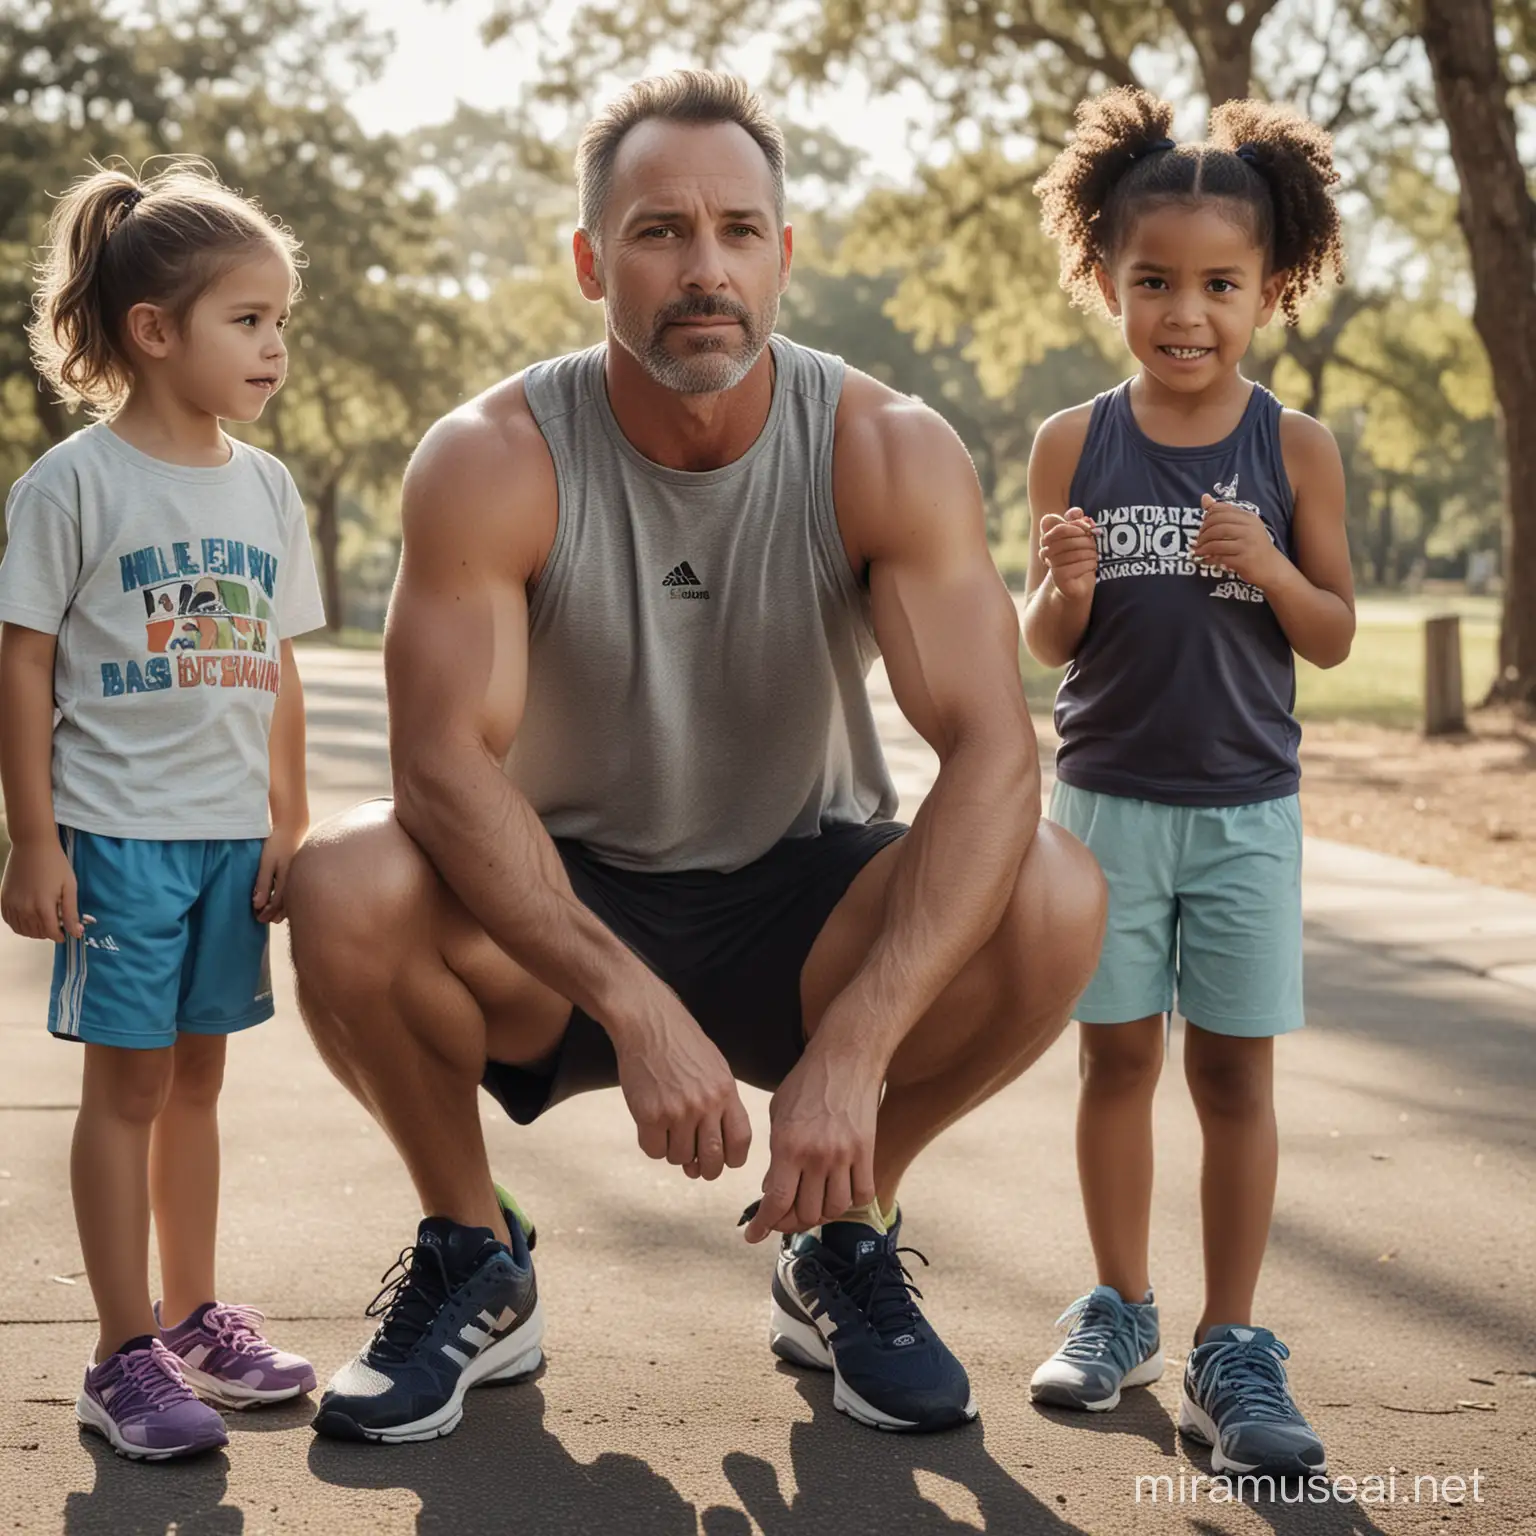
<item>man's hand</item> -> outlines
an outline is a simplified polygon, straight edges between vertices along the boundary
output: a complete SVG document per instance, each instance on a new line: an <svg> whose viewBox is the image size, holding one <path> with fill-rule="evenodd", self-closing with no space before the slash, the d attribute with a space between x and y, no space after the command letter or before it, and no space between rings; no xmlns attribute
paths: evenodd
<svg viewBox="0 0 1536 1536"><path fill-rule="evenodd" d="M284 897L288 873L295 854L303 838L304 828L275 825L264 842L252 899L253 908L258 923L272 924L284 921L286 914Z"/></svg>
<svg viewBox="0 0 1536 1536"><path fill-rule="evenodd" d="M627 1034L614 1040L622 1092L637 1127L639 1146L650 1157L680 1166L692 1178L717 1179L725 1166L743 1167L751 1145L751 1125L725 1057L671 993L666 994L669 1005L658 1029L648 1030L638 1042Z"/></svg>
<svg viewBox="0 0 1536 1536"><path fill-rule="evenodd" d="M1205 494L1200 501L1205 515L1191 553L1194 558L1225 569L1241 580L1262 590L1286 561L1274 543L1262 518L1256 513Z"/></svg>
<svg viewBox="0 0 1536 1536"><path fill-rule="evenodd" d="M1070 507L1064 515L1048 512L1040 521L1040 554L1057 589L1067 598L1091 597L1095 588L1098 559L1095 523L1078 507Z"/></svg>
<svg viewBox="0 0 1536 1536"><path fill-rule="evenodd" d="M773 1231L797 1232L837 1218L853 1206L870 1204L876 1197L873 1169L876 1120L880 1100L881 1074L862 1061L817 1050L814 1039L771 1101L770 1164L763 1181L763 1197L745 1230L746 1241L756 1243Z"/></svg>
<svg viewBox="0 0 1536 1536"><path fill-rule="evenodd" d="M83 938L85 930L78 908L78 888L75 873L57 837L13 843L0 887L0 916L17 935L61 943L68 937Z"/></svg>

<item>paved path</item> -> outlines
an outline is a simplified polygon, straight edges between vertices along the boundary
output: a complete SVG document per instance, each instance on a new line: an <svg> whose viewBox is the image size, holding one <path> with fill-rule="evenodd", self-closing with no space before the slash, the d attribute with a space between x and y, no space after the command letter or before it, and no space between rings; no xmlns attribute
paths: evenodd
<svg viewBox="0 0 1536 1536"><path fill-rule="evenodd" d="M696 1185L640 1157L616 1093L579 1099L524 1133L485 1112L494 1162L536 1215L549 1328L549 1369L533 1385L474 1395L462 1430L435 1445L384 1450L316 1442L304 1406L233 1417L230 1453L185 1466L128 1466L74 1431L71 1408L93 1327L64 1181L79 1059L40 1027L50 952L3 935L0 948L0 1531L207 1536L421 1532L745 1536L907 1536L907 1532L1108 1533L1146 1526L1184 1532L1536 1531L1536 992L1536 903L1342 846L1310 845L1307 884L1310 1028L1281 1046L1282 1184L1261 1310L1294 1351L1293 1380L1341 1475L1396 1474L1397 1504L1230 1507L1187 1480L1208 1467L1176 1440L1177 1370L1102 1418L1033 1411L1027 1377L1053 1343L1052 1319L1092 1279L1071 1154L1075 1074L1071 1041L935 1146L904 1189L909 1238L935 1261L922 1275L930 1312L970 1369L984 1415L974 1429L923 1440L873 1435L832 1412L828 1380L776 1366L763 1345L769 1255L743 1247L733 1221L762 1173L763 1155L715 1186ZM416 1221L409 1190L388 1145L315 1060L281 976L279 1019L236 1044L225 1099L224 1289L269 1310L274 1334L332 1371L367 1335L361 1311ZM317 815L382 789L386 764L378 658L357 652L305 652ZM1155 1269L1171 1358L1179 1361L1199 1306L1198 1133L1174 1054L1160 1094ZM908 814L925 790L933 759L885 704L881 709ZM1477 1472L1481 1503L1412 1506L1413 1479ZM1168 1475L1163 1508L1136 1501L1136 1476ZM766 1099L747 1093L762 1146Z"/></svg>

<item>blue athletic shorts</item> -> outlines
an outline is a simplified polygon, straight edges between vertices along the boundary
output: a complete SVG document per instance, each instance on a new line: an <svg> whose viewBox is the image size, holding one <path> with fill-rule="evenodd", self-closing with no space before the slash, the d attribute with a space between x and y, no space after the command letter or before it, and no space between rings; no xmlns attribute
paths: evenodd
<svg viewBox="0 0 1536 1536"><path fill-rule="evenodd" d="M256 922L252 900L263 843L261 839L162 841L112 838L61 827L60 836L78 881L80 915L94 918L82 939L67 938L56 952L48 1028L56 1037L128 1048L152 1049L173 1046L179 1033L228 1034L262 1022L273 1016L267 926Z"/></svg>
<svg viewBox="0 0 1536 1536"><path fill-rule="evenodd" d="M1229 808L1170 805L1080 789L1057 780L1049 816L1087 845L1102 866L1109 892L1108 923L1099 966L1074 1013L1082 1023L1117 1024L1172 1011L1175 1001L1186 1020L1217 1034L1261 1038L1287 1033L1304 1025L1301 890L1302 827L1296 795Z"/></svg>

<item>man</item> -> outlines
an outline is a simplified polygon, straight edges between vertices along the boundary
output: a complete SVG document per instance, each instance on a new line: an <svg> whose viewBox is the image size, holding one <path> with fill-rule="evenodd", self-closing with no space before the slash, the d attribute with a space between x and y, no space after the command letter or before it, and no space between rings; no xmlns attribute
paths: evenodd
<svg viewBox="0 0 1536 1536"><path fill-rule="evenodd" d="M896 1253L898 1179L932 1137L1010 1081L1058 1035L1095 965L1105 906L1098 870L1081 845L1040 819L1037 753L1018 673L1016 611L988 556L980 491L964 448L939 416L833 360L772 335L793 249L783 214L783 139L755 96L729 77L685 71L638 83L588 127L578 155L577 281L607 312L607 345L532 368L461 407L426 434L405 479L403 561L385 638L394 796L318 829L292 871L289 899L301 1001L319 1050L399 1147L427 1214L370 1343L330 1384L315 1422L320 1433L380 1441L431 1438L456 1426L468 1386L525 1375L539 1363L542 1320L521 1220L491 1182L475 1105L481 1083L522 1123L574 1091L620 1084L645 1153L707 1180L746 1161L751 1130L733 1078L773 1089L769 1164L746 1240L784 1234L772 1290L774 1352L834 1372L835 1405L879 1428L936 1430L976 1417L966 1374L921 1315ZM864 685L878 650L902 710L940 756L938 780L910 831L900 825Z"/></svg>

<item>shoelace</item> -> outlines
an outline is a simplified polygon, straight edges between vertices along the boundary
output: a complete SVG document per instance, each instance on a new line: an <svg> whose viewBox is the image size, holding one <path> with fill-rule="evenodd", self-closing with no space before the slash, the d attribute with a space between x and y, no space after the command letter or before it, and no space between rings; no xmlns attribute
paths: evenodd
<svg viewBox="0 0 1536 1536"><path fill-rule="evenodd" d="M1079 1298L1057 1320L1056 1327L1071 1326L1069 1335L1059 1352L1065 1358L1078 1362L1097 1363L1107 1358L1125 1374L1144 1358L1151 1340L1149 1323L1130 1305L1113 1297L1090 1293Z"/></svg>
<svg viewBox="0 0 1536 1536"><path fill-rule="evenodd" d="M1212 1416L1225 1420L1235 1408L1241 1410L1247 1418L1293 1423L1299 1415L1290 1397L1283 1360L1289 1357L1288 1348L1278 1340L1262 1341L1256 1338L1248 1341L1230 1340L1214 1345L1211 1357L1197 1368L1202 1381L1202 1394L1215 1402L1221 1412Z"/></svg>
<svg viewBox="0 0 1536 1536"><path fill-rule="evenodd" d="M899 1254L912 1254L928 1268L929 1262L919 1250L911 1247L892 1249L882 1247L877 1256L860 1264L845 1260L822 1247L815 1257L881 1339L916 1330L924 1320L914 1301L922 1299L922 1293L899 1258Z"/></svg>
<svg viewBox="0 0 1536 1536"><path fill-rule="evenodd" d="M260 1332L259 1325L265 1321L265 1314L253 1307L230 1304L220 1304L210 1309L204 1316L204 1326L217 1337L220 1344L239 1354L249 1356L273 1354L273 1348Z"/></svg>
<svg viewBox="0 0 1536 1536"><path fill-rule="evenodd" d="M177 1358L157 1341L147 1349L135 1351L125 1358L122 1374L139 1392L147 1405L159 1411L163 1411L185 1400L190 1393Z"/></svg>
<svg viewBox="0 0 1536 1536"><path fill-rule="evenodd" d="M402 1249L394 1264L381 1277L383 1287L365 1310L367 1316L382 1319L369 1346L369 1352L400 1364L408 1357L409 1350L426 1333L452 1289L441 1250L435 1246L416 1245Z"/></svg>

